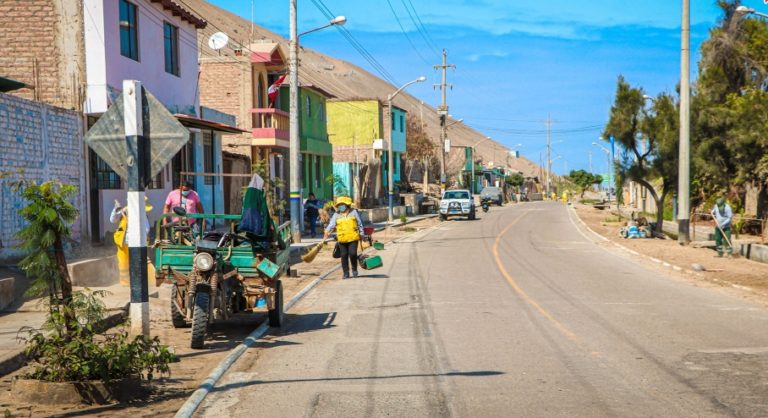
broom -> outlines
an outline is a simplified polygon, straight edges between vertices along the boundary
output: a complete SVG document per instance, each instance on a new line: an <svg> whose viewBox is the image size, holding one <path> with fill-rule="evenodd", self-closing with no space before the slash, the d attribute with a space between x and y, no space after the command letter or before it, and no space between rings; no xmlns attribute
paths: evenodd
<svg viewBox="0 0 768 418"><path fill-rule="evenodd" d="M317 255L325 244L326 240L325 239L319 243L312 248L305 254L301 256L302 261L306 263L310 263L315 259Z"/></svg>

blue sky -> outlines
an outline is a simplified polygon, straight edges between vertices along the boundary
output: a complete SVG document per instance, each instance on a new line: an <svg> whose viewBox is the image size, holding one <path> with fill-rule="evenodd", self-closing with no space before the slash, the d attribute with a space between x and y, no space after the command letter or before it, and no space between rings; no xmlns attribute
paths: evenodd
<svg viewBox="0 0 768 418"><path fill-rule="evenodd" d="M618 74L624 75L630 83L644 87L650 95L674 91L679 78L679 64L681 0L593 0L578 2L562 0L523 1L517 0L322 0L323 4L336 15L345 15L348 19L346 27L400 84L425 74L429 81L409 87L410 93L433 105L439 104L440 94L430 86L440 78L431 66L439 63L438 50L445 48L449 53L449 62L458 67L448 75L454 87L447 95L451 114L510 148L522 143L520 153L537 163L546 143L544 121L550 114L553 120L553 160L553 170L560 173L577 168L588 169L588 153L592 150L593 172L606 171L606 156L593 146L608 116ZM376 74L371 67L337 31L328 29L302 38L303 45L356 64ZM691 5L692 47L695 53L720 16L715 0L693 0ZM254 22L284 36L288 34L288 1L254 0ZM319 0L299 0L299 31L323 25L327 20L315 5ZM251 2L242 0L208 0L250 20ZM751 0L743 3L767 13L768 7L760 1ZM421 20L427 33L417 32L416 25Z"/></svg>

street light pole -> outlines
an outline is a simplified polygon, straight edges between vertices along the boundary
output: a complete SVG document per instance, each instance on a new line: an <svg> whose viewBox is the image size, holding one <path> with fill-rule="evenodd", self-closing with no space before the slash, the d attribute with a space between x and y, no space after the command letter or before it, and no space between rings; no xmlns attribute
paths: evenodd
<svg viewBox="0 0 768 418"><path fill-rule="evenodd" d="M290 171L289 182L290 217L292 242L297 243L301 241L301 227L302 217L300 213L301 201L301 184L299 160L300 150L299 123L299 91L298 68L299 40L300 36L335 25L342 25L346 23L346 19L343 15L333 19L326 25L298 34L297 23L297 0L290 0L290 32L289 55L289 167Z"/></svg>
<svg viewBox="0 0 768 418"><path fill-rule="evenodd" d="M392 132L393 126L392 102L395 97L406 88L412 84L425 81L427 77L421 76L416 79L404 84L393 93L388 95L387 99L388 117L388 128L386 132L388 139L388 174L387 178L388 182L388 221L391 225L393 221L393 199L394 195L393 178L393 146L392 142L393 136Z"/></svg>
<svg viewBox="0 0 768 418"><path fill-rule="evenodd" d="M690 198L690 0L683 0L681 35L681 70L680 93L680 123L678 189L678 242L683 245L690 243L689 228Z"/></svg>
<svg viewBox="0 0 768 418"><path fill-rule="evenodd" d="M607 191L608 199L609 205L611 201L612 174L613 168L611 153L612 152L596 142L593 142L592 145L597 146L605 152L607 157L608 165L608 186Z"/></svg>
<svg viewBox="0 0 768 418"><path fill-rule="evenodd" d="M290 24L289 79L289 160L290 174L289 178L290 190L289 188L291 230L292 242L297 243L301 241L300 222L301 222L300 209L301 191L299 163L300 146L298 108L298 43L297 20L297 0L290 0Z"/></svg>

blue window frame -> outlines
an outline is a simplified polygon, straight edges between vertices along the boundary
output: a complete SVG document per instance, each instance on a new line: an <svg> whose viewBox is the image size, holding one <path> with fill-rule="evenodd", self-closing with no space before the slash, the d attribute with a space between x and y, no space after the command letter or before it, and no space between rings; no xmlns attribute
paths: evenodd
<svg viewBox="0 0 768 418"><path fill-rule="evenodd" d="M178 76L179 76L179 62L178 33L178 27L174 26L167 22L164 22L164 35L165 57L165 72Z"/></svg>
<svg viewBox="0 0 768 418"><path fill-rule="evenodd" d="M137 17L137 6L125 0L119 0L119 19L120 41L120 49L121 55L134 60L139 61Z"/></svg>

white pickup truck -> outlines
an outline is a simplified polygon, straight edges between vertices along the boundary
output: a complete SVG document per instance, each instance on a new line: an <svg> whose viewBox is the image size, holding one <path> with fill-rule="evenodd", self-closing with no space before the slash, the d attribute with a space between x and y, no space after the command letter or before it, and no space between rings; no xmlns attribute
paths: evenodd
<svg viewBox="0 0 768 418"><path fill-rule="evenodd" d="M459 216L465 216L467 219L472 220L476 219L476 216L474 200L469 190L448 190L443 193L439 209L440 219L444 221L450 217Z"/></svg>

